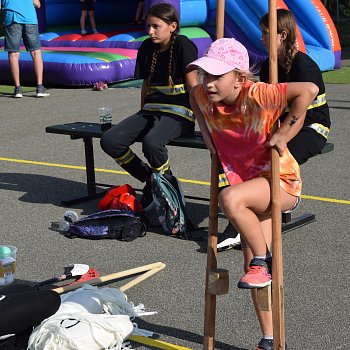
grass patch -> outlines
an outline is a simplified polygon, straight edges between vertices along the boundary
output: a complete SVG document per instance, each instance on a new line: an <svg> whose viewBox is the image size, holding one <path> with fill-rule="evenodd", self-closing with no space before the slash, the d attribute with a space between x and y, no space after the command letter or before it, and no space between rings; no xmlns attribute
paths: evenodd
<svg viewBox="0 0 350 350"><path fill-rule="evenodd" d="M138 88L142 87L143 81L143 79L136 79L132 80L124 81L112 84L109 85L109 88Z"/></svg>
<svg viewBox="0 0 350 350"><path fill-rule="evenodd" d="M0 85L0 94L3 95L12 95L14 91L14 86L12 85ZM36 91L36 87L22 87L23 92L26 93L30 92L34 92Z"/></svg>
<svg viewBox="0 0 350 350"><path fill-rule="evenodd" d="M330 84L350 84L350 67L343 67L340 69L322 73L323 79L325 83Z"/></svg>

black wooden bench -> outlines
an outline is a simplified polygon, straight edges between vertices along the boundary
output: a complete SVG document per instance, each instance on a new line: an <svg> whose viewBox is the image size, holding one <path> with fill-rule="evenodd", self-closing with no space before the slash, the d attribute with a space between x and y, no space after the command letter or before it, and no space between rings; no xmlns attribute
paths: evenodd
<svg viewBox="0 0 350 350"><path fill-rule="evenodd" d="M102 134L100 123L74 122L75 123L60 124L46 127L46 132L56 134L69 135L72 140L81 139L84 141L85 154L87 195L85 196L61 202L66 206L71 206L103 195L105 192L97 192L97 186L112 187L109 184L97 183L95 177L94 153L93 146L93 138L101 138ZM315 220L315 215L311 213L307 213L293 219L291 213L282 213L282 231L285 232L292 229L311 222ZM170 141L168 145L172 146L202 149L206 149L206 147L201 134L199 131L195 131L191 137L181 137L174 140ZM327 143L321 152L321 154L330 152L334 149L334 145L331 143ZM201 200L210 201L210 199L201 197L191 196L186 196L186 198L197 200Z"/></svg>

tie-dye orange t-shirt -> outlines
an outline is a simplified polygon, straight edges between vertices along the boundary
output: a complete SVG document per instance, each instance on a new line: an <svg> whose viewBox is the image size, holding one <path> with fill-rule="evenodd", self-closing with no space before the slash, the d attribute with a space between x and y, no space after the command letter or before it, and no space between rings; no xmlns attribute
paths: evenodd
<svg viewBox="0 0 350 350"><path fill-rule="evenodd" d="M287 104L286 95L286 84L282 83L273 85L262 83L247 82L242 88L233 106L222 103L210 103L201 84L195 88L194 96L199 107L205 118L206 123L214 143L227 178L231 186L261 176L271 178L270 148L266 147L266 142L273 124L284 111ZM300 196L302 183L300 176L300 169L298 163L287 149L280 159L280 179L281 187L288 193L295 196Z"/></svg>

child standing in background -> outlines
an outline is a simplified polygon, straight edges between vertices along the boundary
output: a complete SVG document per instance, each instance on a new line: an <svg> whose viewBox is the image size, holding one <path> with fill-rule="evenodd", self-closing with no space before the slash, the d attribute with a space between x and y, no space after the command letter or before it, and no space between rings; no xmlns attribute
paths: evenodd
<svg viewBox="0 0 350 350"><path fill-rule="evenodd" d="M277 35L276 39L278 59L278 82L312 82L318 86L319 90L319 94L308 108L302 129L296 135L292 134L288 135L287 145L289 150L300 165L304 163L310 158L319 154L326 143L331 124L329 109L326 98L325 87L323 80L322 74L318 66L308 55L297 50L295 45L297 37L296 34L296 24L294 16L290 11L283 9L277 9ZM261 39L267 51L269 46L269 41L268 14L266 14L260 19ZM264 82L268 82L269 76L269 60L267 59L262 65L260 72L260 80ZM284 113L280 118L281 122L286 117L287 113Z"/></svg>
<svg viewBox="0 0 350 350"><path fill-rule="evenodd" d="M139 25L144 23L143 13L144 7L144 0L139 0L138 2L137 0L137 4L134 21L131 23L135 25L138 24L140 24Z"/></svg>
<svg viewBox="0 0 350 350"><path fill-rule="evenodd" d="M138 51L135 72L135 78L144 79L141 91L141 109L104 133L101 139L101 147L109 155L125 170L134 177L145 184L141 201L142 206L145 211L153 206L153 199L151 189L151 178L152 172L161 172L173 186L179 190L177 179L172 175L166 146L169 141L183 135L192 134L195 126L193 113L190 106L188 91L197 83L197 75L196 70L186 70L187 65L198 57L197 49L193 42L185 36L178 34L180 29L178 14L173 6L167 3L153 5L146 15L149 38L144 41ZM148 164L142 161L129 147L137 141L142 142L142 150Z"/></svg>
<svg viewBox="0 0 350 350"><path fill-rule="evenodd" d="M301 193L301 182L299 166L286 147L287 136L294 128L296 133L302 127L306 111L318 92L317 86L312 83L285 83L277 84L255 83L250 80L248 52L244 46L234 39L223 38L214 42L205 56L191 63L188 68L198 67L204 81L191 90L191 104L207 147L212 154L218 154L228 181L229 186L219 192L219 206L229 220L239 231L241 235L245 274L238 283L238 288L251 289L253 300L263 336L258 345L257 350L273 350L273 335L272 312L258 310L257 305L256 288L261 288L271 284L271 245L272 239L270 183L271 179L270 148L275 145L280 155L280 186L281 210L291 210L298 204ZM288 102L290 106L288 115L275 134L271 136L270 132L273 124L285 110Z"/></svg>
<svg viewBox="0 0 350 350"><path fill-rule="evenodd" d="M85 30L85 25L87 14L89 14L89 18L92 29L94 34L98 33L98 32L96 28L95 16L94 18L95 6L96 0L80 0L81 8L81 16L80 21L81 35L86 35L87 33L86 28Z"/></svg>
<svg viewBox="0 0 350 350"><path fill-rule="evenodd" d="M50 95L45 89L43 85L43 65L41 45L38 24L37 14L35 9L41 7L41 0L2 0L1 5L4 18L4 31L5 37L4 50L8 52L9 66L15 87L13 97L18 98L22 98L23 94L20 82L20 71L19 60L21 51L20 47L22 40L26 50L30 53L34 66L35 77L37 84L37 88L36 97L46 97Z"/></svg>

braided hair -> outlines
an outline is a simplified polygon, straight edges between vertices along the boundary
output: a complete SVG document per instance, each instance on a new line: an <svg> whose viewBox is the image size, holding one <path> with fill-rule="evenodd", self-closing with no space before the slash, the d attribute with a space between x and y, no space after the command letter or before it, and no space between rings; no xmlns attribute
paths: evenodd
<svg viewBox="0 0 350 350"><path fill-rule="evenodd" d="M177 25L175 31L172 33L170 41L170 51L168 67L168 82L169 86L175 86L172 77L173 50L176 37L180 29L179 17L175 8L171 4L165 3L160 3L152 6L148 12L147 17L153 16L158 18L162 20L169 25L175 22ZM147 79L147 85L149 85L154 73L158 55L160 50L159 45L155 45L152 57L151 65L150 69L150 73Z"/></svg>
<svg viewBox="0 0 350 350"><path fill-rule="evenodd" d="M284 59L285 67L285 72L288 81L290 71L292 64L292 60L294 55L297 50L295 45L297 37L296 32L296 23L295 19L293 15L289 10L283 9L277 9L277 34L280 34L284 31L287 35L286 40L283 40L281 48ZM269 27L268 14L266 14L260 19L260 24L264 25L265 27Z"/></svg>

